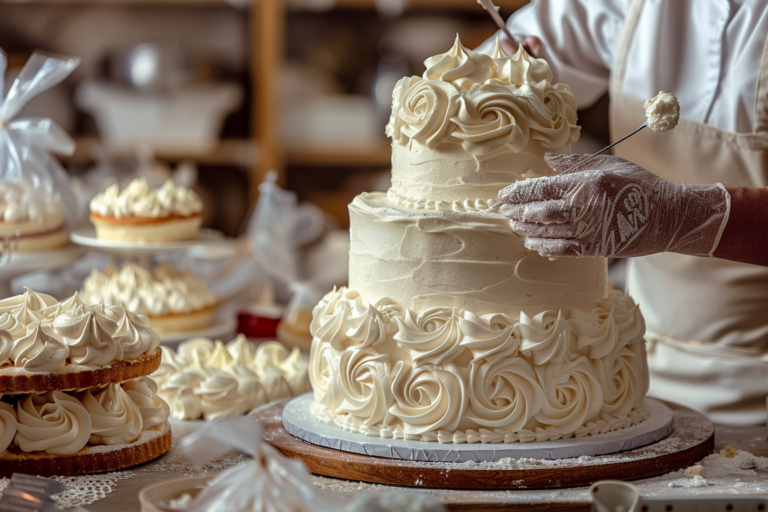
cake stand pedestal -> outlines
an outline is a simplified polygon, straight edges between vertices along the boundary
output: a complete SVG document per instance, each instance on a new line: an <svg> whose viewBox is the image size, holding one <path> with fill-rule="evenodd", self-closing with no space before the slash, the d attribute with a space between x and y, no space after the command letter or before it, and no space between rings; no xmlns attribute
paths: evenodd
<svg viewBox="0 0 768 512"><path fill-rule="evenodd" d="M553 460L541 460L518 463L513 467L503 462L474 464L442 462L425 462L377 457L357 454L311 444L292 435L283 427L283 411L288 401L257 409L252 414L262 425L264 439L288 456L301 459L314 474L380 484L450 489L489 489L498 490L559 488L589 485L597 481L607 479L630 480L658 475L687 467L711 453L714 446L714 427L708 419L699 413L675 404L662 402L672 412L674 425L673 432L663 439L645 446L612 454ZM494 450L494 445L471 445L480 450ZM595 443L601 443L601 435L592 437Z"/></svg>
<svg viewBox="0 0 768 512"><path fill-rule="evenodd" d="M12 252L6 265L0 266L0 298L11 297L11 280L18 276L32 272L57 269L73 263L82 257L83 250L73 244L60 248L49 250L25 252Z"/></svg>

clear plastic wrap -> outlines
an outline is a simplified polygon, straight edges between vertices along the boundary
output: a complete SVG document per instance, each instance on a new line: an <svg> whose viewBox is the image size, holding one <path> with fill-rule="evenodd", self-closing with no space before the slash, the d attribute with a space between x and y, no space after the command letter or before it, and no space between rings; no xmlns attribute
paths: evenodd
<svg viewBox="0 0 768 512"><path fill-rule="evenodd" d="M333 286L346 283L348 270L348 238L342 239L328 230L324 214L319 208L311 204L299 204L295 193L281 189L277 184L277 172L271 171L259 186L260 196L254 213L248 225L247 236L257 263L274 287L274 296L281 302L289 301L283 317L288 322L301 310L310 311ZM315 243L313 251L305 251L306 245Z"/></svg>
<svg viewBox="0 0 768 512"><path fill-rule="evenodd" d="M47 215L63 217L68 220L77 217L77 203L70 187L68 176L58 161L52 154L72 155L76 143L58 124L49 118L29 117L16 118L23 106L37 95L64 80L79 65L79 58L50 56L34 52L10 87L4 99L0 96L0 220L13 222L34 221ZM6 55L0 49L0 91L4 90L4 80L7 63Z"/></svg>
<svg viewBox="0 0 768 512"><path fill-rule="evenodd" d="M186 512L219 512L242 511L287 512L301 510L311 510L315 512L340 512L344 505L335 495L314 486L310 472L300 460L290 459L262 440L262 432L258 423L251 418L234 415L228 415L204 425L201 429L182 439L181 444L196 464L201 465L217 452L239 450L253 457L252 461L245 462L224 471L214 478L207 487L200 492L188 508Z"/></svg>

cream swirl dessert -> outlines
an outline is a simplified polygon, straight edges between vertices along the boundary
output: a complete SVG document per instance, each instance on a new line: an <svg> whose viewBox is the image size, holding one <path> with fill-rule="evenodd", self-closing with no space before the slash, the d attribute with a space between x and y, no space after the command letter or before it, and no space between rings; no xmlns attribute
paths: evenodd
<svg viewBox="0 0 768 512"><path fill-rule="evenodd" d="M202 220L203 203L199 196L189 188L175 185L172 180L167 180L160 189L152 190L144 178L134 179L122 192L117 184L112 185L92 199L90 204L91 220L96 228L97 236L103 239L134 242L158 242L195 239Z"/></svg>
<svg viewBox="0 0 768 512"><path fill-rule="evenodd" d="M300 395L311 390L308 374L308 361L296 347L290 352L280 342L265 342L257 346L241 335L225 345L220 341L213 341L202 338L194 338L181 343L176 352L163 346L163 358L160 368L153 375L159 386L159 395L170 404L172 418L177 420L214 419L224 414L244 414L267 402Z"/></svg>
<svg viewBox="0 0 768 512"><path fill-rule="evenodd" d="M22 374L36 374L41 379L46 379L46 373L53 373L61 377L79 372L88 372L95 368L135 361L143 357L147 358L156 351L160 343L159 336L150 328L147 317L130 313L121 306L89 305L84 303L77 293L61 303L51 297L28 289L23 295L0 300L0 380L6 378L11 379L23 370ZM66 367L75 366L77 370Z"/></svg>
<svg viewBox="0 0 768 512"><path fill-rule="evenodd" d="M103 388L94 388L75 395L62 391L53 391L43 394L29 394L19 399L14 410L9 404L0 402L0 425L4 429L0 434L0 447L7 449L11 446L27 454L42 452L58 455L71 455L79 452L88 446L103 445L122 445L138 441L143 431L156 430L166 424L169 415L167 405L153 393L156 387L146 385L147 377L121 383L112 383ZM155 406L151 414L142 411L142 404L149 399ZM137 387L148 388L144 394L132 392Z"/></svg>
<svg viewBox="0 0 768 512"><path fill-rule="evenodd" d="M64 205L60 195L54 190L47 190L42 186L36 186L29 177L23 175L19 182L0 181L0 237L7 237L18 235L17 251L21 252L41 250L45 250L66 245L70 241L64 221Z"/></svg>
<svg viewBox="0 0 768 512"><path fill-rule="evenodd" d="M81 295L87 303L102 303L108 306L121 305L132 313L147 316L153 329L159 333L178 332L191 332L209 327L216 299L204 280L189 271L179 272L169 262L164 262L150 269L146 269L134 263L127 262L122 264L119 268L109 263L102 272L95 268L83 283Z"/></svg>
<svg viewBox="0 0 768 512"><path fill-rule="evenodd" d="M402 78L393 92L392 115L385 131L392 139L392 186L388 193L363 193L350 203L350 254L349 287L329 292L313 310L309 376L314 394L313 413L323 421L365 435L450 443L543 441L608 432L640 422L648 415L643 400L648 387L643 318L633 301L611 288L605 258L547 260L525 248L522 239L510 230L507 218L488 210L502 188L519 179L552 174L542 158L546 152L567 153L579 134L575 100L567 85L554 83L546 61L530 57L522 47L511 56L497 43L491 55L476 54L457 41L449 52L426 60L424 76Z"/></svg>
<svg viewBox="0 0 768 512"><path fill-rule="evenodd" d="M157 368L160 362L159 337L149 327L148 318L127 312L122 306L87 305L76 294L62 302L28 289L24 294L0 301L0 396L5 402L0 401L0 462L6 471L53 476L112 470L139 464L160 456L169 449L171 440L168 405L157 395L157 385L146 376Z"/></svg>
<svg viewBox="0 0 768 512"><path fill-rule="evenodd" d="M648 126L653 132L663 132L673 129L678 124L680 112L679 104L677 99L673 94L662 91L656 96L646 101L644 105Z"/></svg>

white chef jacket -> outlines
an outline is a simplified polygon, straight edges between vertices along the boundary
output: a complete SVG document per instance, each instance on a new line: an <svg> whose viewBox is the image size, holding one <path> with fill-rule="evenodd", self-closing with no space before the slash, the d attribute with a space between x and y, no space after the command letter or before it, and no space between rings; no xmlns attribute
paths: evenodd
<svg viewBox="0 0 768 512"><path fill-rule="evenodd" d="M654 40L655 44L633 44L628 60L639 65L628 67L622 89L640 98L651 98L662 90L672 92L679 98L682 117L701 122L732 132L752 132L757 79L768 35L768 2L764 0L646 0L634 37ZM537 36L544 42L542 57L549 62L556 81L569 84L581 109L589 106L607 92L616 49L630 0L534 0L513 14L506 23L514 37ZM480 45L479 51L488 53L496 36Z"/></svg>
<svg viewBox="0 0 768 512"><path fill-rule="evenodd" d="M615 62L626 63L611 86L624 97L637 98L642 118L642 99L653 97L660 89L675 93L680 100L682 117L689 123L709 125L711 134L730 132L751 137L756 117L756 95L768 37L768 2L761 0L643 0L641 11L634 11L627 53L616 59L631 0L539 0L521 9L507 22L511 32L520 39L527 35L537 35L544 43L542 56L550 62L556 80L570 85L580 105L589 106L607 91ZM649 335L706 344L689 356L674 344L659 343L652 363L651 393L695 406L707 411L715 421L735 424L765 421L766 367L754 355L733 361L734 369L727 366L731 356L738 355L741 346L764 351L768 349L764 280L764 274L749 265L699 265L679 255L661 255L631 260L629 280L645 308ZM660 162L657 171L675 181L686 175L688 183L696 181L697 169L671 167L674 157ZM718 169L706 168L707 162L700 162L703 182L710 183L715 169L726 181L741 183L746 179L737 168L731 181L728 167L720 161ZM718 305L719 298L703 303L718 294L715 281L740 287L718 297L739 297ZM675 273L675 265L682 265L687 277L674 284L662 277L657 292L654 283L668 272ZM674 285L673 304L660 305L658 291ZM692 278L697 266L719 274ZM633 130L643 119L634 119L619 131ZM479 48L482 52L491 49L492 38ZM664 259L665 269L648 270ZM688 308L685 315L675 313L680 307ZM710 354L722 349L728 357ZM763 405L751 402L763 396ZM628 111L617 119L632 117ZM701 293L697 292L697 286L706 284ZM756 184L764 181L760 172ZM746 156L734 152L734 158ZM738 320L746 314L746 322Z"/></svg>

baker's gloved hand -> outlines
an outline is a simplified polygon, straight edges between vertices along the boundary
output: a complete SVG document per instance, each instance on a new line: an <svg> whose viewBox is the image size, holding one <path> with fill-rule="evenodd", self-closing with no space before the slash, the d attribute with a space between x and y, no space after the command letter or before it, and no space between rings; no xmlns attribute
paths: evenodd
<svg viewBox="0 0 768 512"><path fill-rule="evenodd" d="M599 156L585 163L583 170L561 175L581 159L583 155L564 155L549 153L545 157L547 164L556 172L554 176L519 181L499 192L499 198L504 204L500 213L510 218L512 230L525 238L525 247L547 257L634 257L666 252L710 257L714 252L727 219L731 197L722 185L688 185L669 182L630 162L616 156Z"/></svg>

